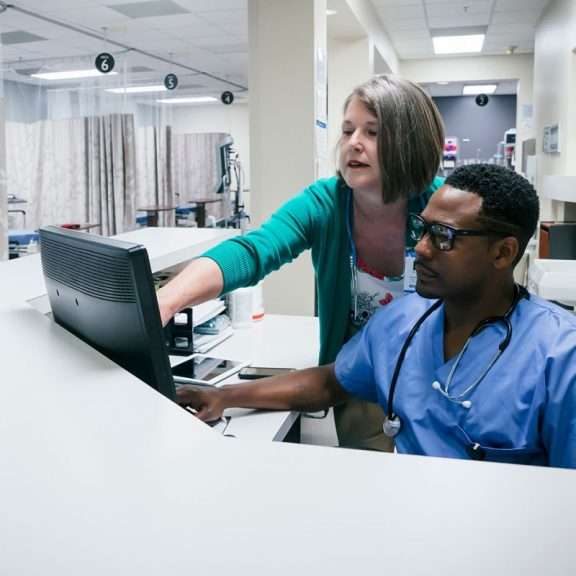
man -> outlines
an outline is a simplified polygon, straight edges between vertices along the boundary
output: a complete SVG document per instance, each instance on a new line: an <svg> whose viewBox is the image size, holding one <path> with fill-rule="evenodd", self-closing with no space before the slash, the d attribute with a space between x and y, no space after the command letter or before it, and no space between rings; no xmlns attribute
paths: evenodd
<svg viewBox="0 0 576 576"><path fill-rule="evenodd" d="M417 293L390 305L385 314L376 314L365 328L345 345L333 365L310 369L250 384L226 387L207 392L184 387L178 391L180 402L198 410L198 416L206 421L220 416L223 409L234 406L312 411L342 402L351 395L381 404L388 415L387 432L395 436L397 452L576 468L576 317L516 286L512 273L538 223L538 198L532 186L518 174L498 166L475 165L458 168L434 194L421 216L410 216L410 232L417 241L416 250Z"/></svg>

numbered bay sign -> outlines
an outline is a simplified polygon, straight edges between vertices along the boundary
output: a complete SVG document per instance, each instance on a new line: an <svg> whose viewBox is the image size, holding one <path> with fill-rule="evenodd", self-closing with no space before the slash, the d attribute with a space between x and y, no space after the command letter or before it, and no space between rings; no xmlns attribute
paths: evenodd
<svg viewBox="0 0 576 576"><path fill-rule="evenodd" d="M229 105L233 103L234 99L234 95L232 92L228 91L224 91L221 95L221 100L225 105Z"/></svg>
<svg viewBox="0 0 576 576"><path fill-rule="evenodd" d="M115 63L114 57L108 53L99 53L95 60L95 66L98 71L104 74L111 72L114 69Z"/></svg>
<svg viewBox="0 0 576 576"><path fill-rule="evenodd" d="M170 73L165 76L164 81L164 85L167 90L174 90L178 85L178 79L177 75L173 73Z"/></svg>
<svg viewBox="0 0 576 576"><path fill-rule="evenodd" d="M476 104L481 107L483 107L487 105L489 101L489 97L485 94L478 94L475 99Z"/></svg>

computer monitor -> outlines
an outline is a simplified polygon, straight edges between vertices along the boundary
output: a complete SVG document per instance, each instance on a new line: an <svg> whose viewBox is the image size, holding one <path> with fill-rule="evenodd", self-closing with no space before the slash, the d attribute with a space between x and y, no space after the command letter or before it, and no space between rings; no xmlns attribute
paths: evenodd
<svg viewBox="0 0 576 576"><path fill-rule="evenodd" d="M50 226L40 229L40 247L43 272L54 319L59 324L170 399L175 399L174 384L147 252L144 246L76 231Z"/></svg>

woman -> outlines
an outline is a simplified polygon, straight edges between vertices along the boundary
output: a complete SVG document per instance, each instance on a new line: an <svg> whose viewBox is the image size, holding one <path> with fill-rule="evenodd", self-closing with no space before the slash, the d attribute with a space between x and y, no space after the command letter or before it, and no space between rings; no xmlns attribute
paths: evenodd
<svg viewBox="0 0 576 576"><path fill-rule="evenodd" d="M413 246L406 225L408 212L421 212L431 195L443 182L435 177L440 163L444 140L442 120L431 98L417 85L395 76L381 75L373 78L356 88L345 102L341 137L339 143L339 168L337 176L317 181L282 206L259 228L242 237L231 239L208 251L158 292L161 315L164 324L181 308L211 299L240 287L254 285L269 273L295 258L306 249L311 249L316 278L320 332L320 365L332 362L343 344L370 316L374 311L410 289L411 263L410 250ZM340 446L390 450L390 442L382 433L383 414L379 406L358 401L335 408L335 418Z"/></svg>

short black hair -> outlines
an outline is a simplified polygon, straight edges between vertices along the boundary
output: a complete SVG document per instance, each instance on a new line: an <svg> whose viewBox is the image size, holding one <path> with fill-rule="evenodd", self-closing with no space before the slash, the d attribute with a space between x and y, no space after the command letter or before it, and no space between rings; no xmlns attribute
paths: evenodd
<svg viewBox="0 0 576 576"><path fill-rule="evenodd" d="M515 235L519 242L520 248L517 262L521 257L530 239L535 232L539 217L539 199L533 186L523 177L510 169L501 166L489 164L472 164L459 167L447 177L445 184L455 188L475 194L481 197L483 201L480 216L510 225L519 231Z"/></svg>

